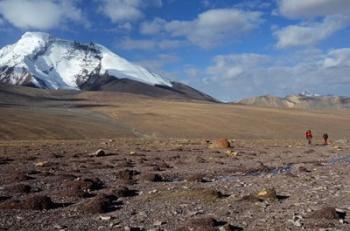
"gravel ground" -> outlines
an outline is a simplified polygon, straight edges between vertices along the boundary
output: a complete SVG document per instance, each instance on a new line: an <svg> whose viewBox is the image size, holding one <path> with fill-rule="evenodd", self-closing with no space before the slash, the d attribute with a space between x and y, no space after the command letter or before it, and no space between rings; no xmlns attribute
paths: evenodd
<svg viewBox="0 0 350 231"><path fill-rule="evenodd" d="M279 140L230 140L231 148L210 147L210 141L203 140L175 139L160 140L146 139L116 139L112 140L56 141L32 141L0 142L0 230L249 230L350 230L349 218L350 202L350 158L349 141L339 140L327 146L315 144L307 146L303 141Z"/></svg>

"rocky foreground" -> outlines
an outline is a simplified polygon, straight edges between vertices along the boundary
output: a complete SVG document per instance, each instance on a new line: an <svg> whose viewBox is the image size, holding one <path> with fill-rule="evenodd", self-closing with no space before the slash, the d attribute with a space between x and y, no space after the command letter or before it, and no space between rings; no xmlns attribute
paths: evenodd
<svg viewBox="0 0 350 231"><path fill-rule="evenodd" d="M349 218L350 202L350 145L347 140L338 140L327 146L319 145L306 145L300 141L244 140L230 140L231 148L223 139L218 143L202 140L158 140L136 139L118 139L114 140L15 142L0 142L0 230L202 230L350 230Z"/></svg>

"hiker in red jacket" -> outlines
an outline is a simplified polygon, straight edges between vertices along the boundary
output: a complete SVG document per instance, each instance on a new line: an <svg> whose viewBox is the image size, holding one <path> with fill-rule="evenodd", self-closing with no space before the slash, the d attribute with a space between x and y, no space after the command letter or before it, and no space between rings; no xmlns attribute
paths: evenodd
<svg viewBox="0 0 350 231"><path fill-rule="evenodd" d="M311 130L307 130L305 134L306 139L308 140L308 144L311 144L312 142L312 136L313 138Z"/></svg>

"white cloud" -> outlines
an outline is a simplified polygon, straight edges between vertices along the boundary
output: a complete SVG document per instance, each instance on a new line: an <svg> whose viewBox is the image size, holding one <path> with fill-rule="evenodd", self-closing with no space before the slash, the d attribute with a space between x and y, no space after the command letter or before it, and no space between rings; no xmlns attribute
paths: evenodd
<svg viewBox="0 0 350 231"><path fill-rule="evenodd" d="M209 8L213 6L213 2L212 4L209 0L202 0L201 3L202 6L206 8Z"/></svg>
<svg viewBox="0 0 350 231"><path fill-rule="evenodd" d="M153 57L142 60L137 60L139 61L135 62L144 67L145 67L153 72L157 73L168 79L173 79L173 80L177 79L177 75L173 72L166 71L164 70L167 65L175 63L179 61L179 57L175 56L176 55L164 54L160 54Z"/></svg>
<svg viewBox="0 0 350 231"><path fill-rule="evenodd" d="M177 62L179 59L178 57L174 55L164 54L160 54L155 57L143 60L138 60L137 63L155 72L163 72L163 70L164 66L168 64Z"/></svg>
<svg viewBox="0 0 350 231"><path fill-rule="evenodd" d="M201 73L201 71L197 68L189 66L185 68L184 71L186 75L187 76L193 78L198 77Z"/></svg>
<svg viewBox="0 0 350 231"><path fill-rule="evenodd" d="M350 68L350 48L343 48L345 49L341 49L331 50L328 54L328 56L324 59L323 66L326 68L340 68L338 67L346 68ZM349 76L349 80L350 82L350 78Z"/></svg>
<svg viewBox="0 0 350 231"><path fill-rule="evenodd" d="M278 2L280 14L289 18L307 18L320 16L341 15L345 15L345 16L350 14L350 0L279 0Z"/></svg>
<svg viewBox="0 0 350 231"><path fill-rule="evenodd" d="M142 50L163 49L174 49L179 47L186 46L187 43L185 41L177 40L171 40L165 39L161 40L141 39L137 39L137 40L129 38L124 38L119 44L120 47L126 50Z"/></svg>
<svg viewBox="0 0 350 231"><path fill-rule="evenodd" d="M233 9L219 9L209 10L199 14L197 18L191 21L178 21L180 20L167 21L160 19L156 19L152 22L144 23L141 28L141 32L148 34L157 34L161 32L165 32L170 33L171 36L176 37L184 37L194 44L202 47L209 48L217 46L222 42L225 41L229 43L240 38L245 34L258 27L262 23L261 14L260 12L250 11L245 11L231 8Z"/></svg>
<svg viewBox="0 0 350 231"><path fill-rule="evenodd" d="M142 34L151 35L157 34L161 32L163 29L166 23L167 22L163 19L159 18L155 18L152 22L145 22L141 23L140 27L140 31Z"/></svg>
<svg viewBox="0 0 350 231"><path fill-rule="evenodd" d="M127 50L134 50L132 49L139 50L146 50L155 49L156 45L156 42L152 40L135 40L128 38L126 38L122 40L119 45L124 49Z"/></svg>
<svg viewBox="0 0 350 231"><path fill-rule="evenodd" d="M0 13L8 22L17 27L23 29L41 29L43 30L56 28L65 24L70 21L71 22L76 22L88 25L87 21L84 18L82 12L76 5L76 1L62 0L61 1L55 0L4 0L0 2Z"/></svg>
<svg viewBox="0 0 350 231"><path fill-rule="evenodd" d="M271 7L273 3L273 1L270 2L265 0L251 0L247 1L243 1L234 5L234 6L242 9L257 10L257 9L262 10L266 9Z"/></svg>
<svg viewBox="0 0 350 231"><path fill-rule="evenodd" d="M238 99L252 96L269 94L282 96L299 93L305 90L322 94L332 94L349 95L350 79L349 73L350 69L350 48L332 50L325 52L318 50L306 50L292 54L287 56L275 57L257 54L240 54L224 55L218 56L213 59L213 65L207 69L207 76L197 87L221 99L226 100Z"/></svg>
<svg viewBox="0 0 350 231"><path fill-rule="evenodd" d="M282 48L298 46L313 45L327 38L336 32L346 27L350 24L350 0L279 0L278 2L279 14L291 19L300 19L307 20L300 24L287 26L279 30L274 33L278 40L276 47ZM318 19L321 18L321 21Z"/></svg>
<svg viewBox="0 0 350 231"><path fill-rule="evenodd" d="M162 5L162 0L102 0L102 4L100 7L100 11L104 13L111 21L116 23L137 21L144 17L143 11L142 13L143 8L152 6L155 7L161 7Z"/></svg>
<svg viewBox="0 0 350 231"><path fill-rule="evenodd" d="M280 48L294 47L295 46L311 45L315 44L327 38L337 31L347 26L349 18L341 16L330 16L325 18L322 22L312 23L306 23L298 25L292 25L288 26L276 31L274 34L277 38L277 47Z"/></svg>
<svg viewBox="0 0 350 231"><path fill-rule="evenodd" d="M213 59L214 63L214 66L209 67L207 71L210 75L214 76L218 73L220 73L220 79L229 80L240 78L245 78L245 69L250 69L250 68L261 64L268 61L268 56L251 53L245 53L247 54L234 55L236 54L228 55L221 55L217 56Z"/></svg>

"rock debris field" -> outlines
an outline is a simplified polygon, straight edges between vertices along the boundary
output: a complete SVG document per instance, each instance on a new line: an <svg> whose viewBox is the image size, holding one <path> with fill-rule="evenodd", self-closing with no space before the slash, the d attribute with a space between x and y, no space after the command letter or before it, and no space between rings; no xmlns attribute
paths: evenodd
<svg viewBox="0 0 350 231"><path fill-rule="evenodd" d="M304 141L278 140L247 140L221 139L216 141L199 139L118 139L107 140L62 141L58 140L44 141L5 141L0 143L0 230L171 230L196 230L200 231L249 230L350 230L349 218L350 202L350 143L346 140L337 140L326 146L319 144L307 145Z"/></svg>

